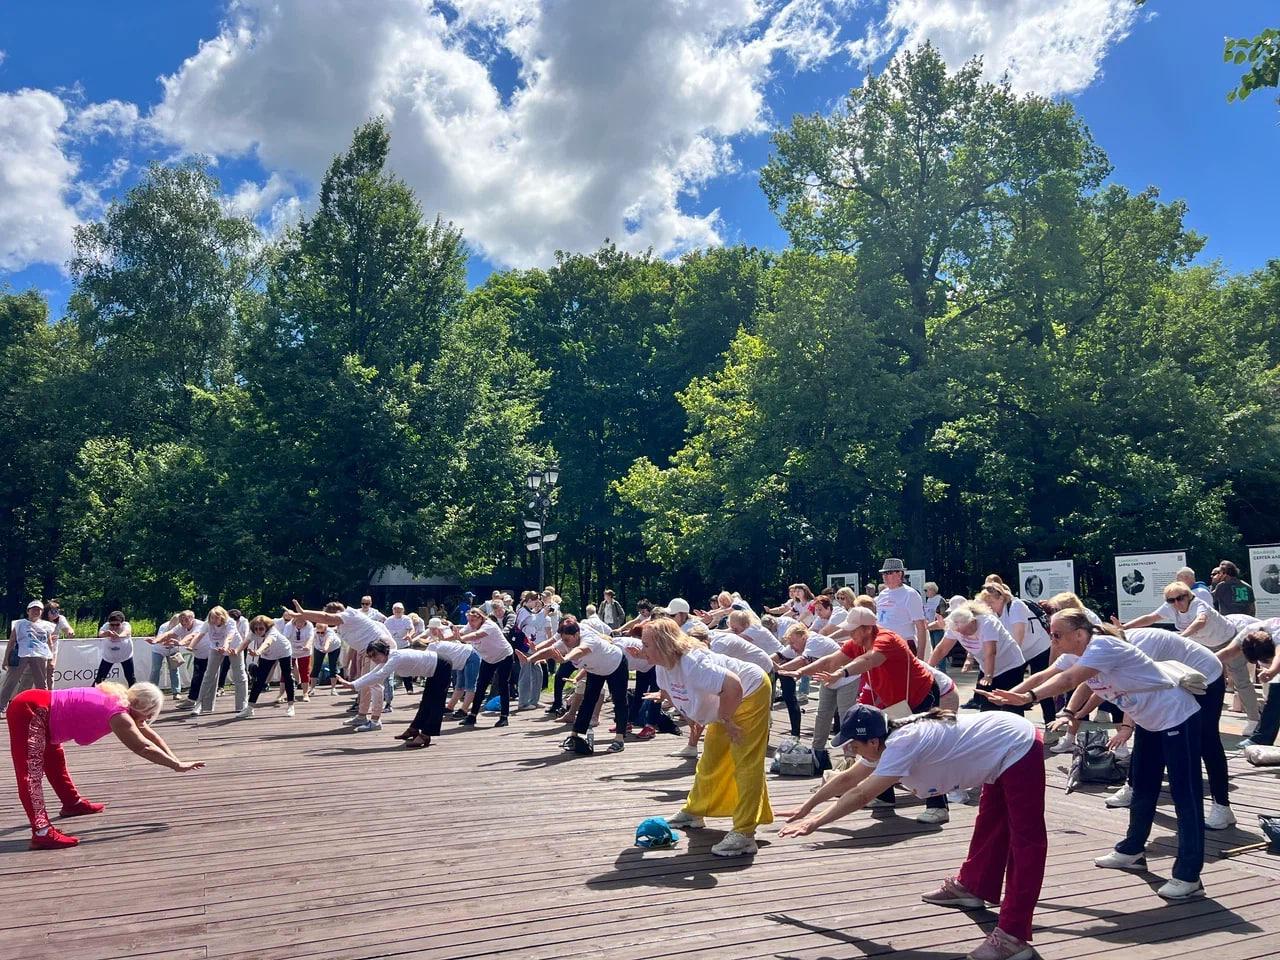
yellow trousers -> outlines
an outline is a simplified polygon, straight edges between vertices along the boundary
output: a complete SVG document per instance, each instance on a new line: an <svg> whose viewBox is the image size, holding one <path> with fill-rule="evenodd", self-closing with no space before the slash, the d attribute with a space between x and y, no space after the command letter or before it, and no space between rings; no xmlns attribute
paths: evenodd
<svg viewBox="0 0 1280 960"><path fill-rule="evenodd" d="M697 765L694 783L683 810L692 815L710 817L733 817L733 831L751 836L758 825L772 823L774 819L768 796L763 763L767 752L772 694L770 682L766 679L762 685L742 702L732 718L742 732L739 743L731 742L721 723L707 725L703 753Z"/></svg>

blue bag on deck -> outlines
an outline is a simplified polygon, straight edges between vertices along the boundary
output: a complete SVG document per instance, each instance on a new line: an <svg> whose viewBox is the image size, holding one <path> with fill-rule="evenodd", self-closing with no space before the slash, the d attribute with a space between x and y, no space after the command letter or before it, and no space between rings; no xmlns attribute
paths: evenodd
<svg viewBox="0 0 1280 960"><path fill-rule="evenodd" d="M644 820L637 826L635 845L650 849L657 849L674 847L680 838L680 834L670 828L664 817L652 817Z"/></svg>
<svg viewBox="0 0 1280 960"><path fill-rule="evenodd" d="M499 711L501 707L501 695L495 695L486 702L484 708L486 711L493 712Z"/></svg>

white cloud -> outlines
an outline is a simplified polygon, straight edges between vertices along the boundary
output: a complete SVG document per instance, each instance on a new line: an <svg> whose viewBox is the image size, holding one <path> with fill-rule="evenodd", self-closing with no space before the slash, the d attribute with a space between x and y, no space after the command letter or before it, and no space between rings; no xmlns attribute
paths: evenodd
<svg viewBox="0 0 1280 960"><path fill-rule="evenodd" d="M93 103L77 110L68 125L68 132L77 137L92 138L103 135L117 137L131 137L139 127L139 111L136 105L118 100L110 100L100 103Z"/></svg>
<svg viewBox="0 0 1280 960"><path fill-rule="evenodd" d="M1014 90L1051 95L1078 92L1093 83L1110 48L1128 35L1140 12L1133 0L889 0L883 19L870 25L864 37L848 45L855 59L866 66L895 49L910 49L929 39L952 68L976 54L983 55L986 75L995 80L1007 72Z"/></svg>
<svg viewBox="0 0 1280 960"><path fill-rule="evenodd" d="M59 98L43 90L23 89L13 93L0 93L0 270L17 271L37 262L64 262L71 251L74 229L80 221L73 206L78 162L64 151L63 126L69 118L68 108Z"/></svg>
<svg viewBox="0 0 1280 960"><path fill-rule="evenodd" d="M689 212L688 197L708 181L735 168L730 139L764 131L768 118L763 89L782 59L803 70L826 60L839 50L839 15L854 0L682 0L678 3L623 0L453 0L449 17L428 0L236 0L220 33L164 80L165 94L151 117L157 129L186 150L216 154L255 154L267 168L315 182L356 125L372 115L385 115L392 131L392 167L414 187L428 212L441 210L494 260L511 265L546 263L555 249L593 249L607 236L632 249L651 246L665 254L720 241L719 214ZM489 71L498 53L516 62L520 83L504 98Z"/></svg>

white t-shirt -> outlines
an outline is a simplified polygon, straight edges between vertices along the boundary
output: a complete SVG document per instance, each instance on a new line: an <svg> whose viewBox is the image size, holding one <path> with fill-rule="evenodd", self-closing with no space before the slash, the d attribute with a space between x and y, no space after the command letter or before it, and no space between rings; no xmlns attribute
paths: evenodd
<svg viewBox="0 0 1280 960"><path fill-rule="evenodd" d="M642 642L639 638L629 637L615 637L613 641L623 652L627 659L629 669L638 672L644 672L653 669L653 664L643 657Z"/></svg>
<svg viewBox="0 0 1280 960"><path fill-rule="evenodd" d="M312 637L312 649L322 654L331 652L340 649L342 642L342 637L337 627L328 627L324 633L313 630Z"/></svg>
<svg viewBox="0 0 1280 960"><path fill-rule="evenodd" d="M35 621L22 618L11 622L11 631L16 635L17 655L21 657L34 657L42 659L53 659L53 647L56 641L56 628L54 624L43 619Z"/></svg>
<svg viewBox="0 0 1280 960"><path fill-rule="evenodd" d="M281 631L290 641L292 648L292 657L297 658L305 657L309 655L312 639L314 635L314 626L309 622L304 621L300 628L297 621L288 621Z"/></svg>
<svg viewBox="0 0 1280 960"><path fill-rule="evenodd" d="M397 646L405 646L407 642L406 634L411 637L414 627L412 619L406 615L394 615L383 621L383 625L391 635Z"/></svg>
<svg viewBox="0 0 1280 960"><path fill-rule="evenodd" d="M1206 622L1191 638L1212 650L1217 650L1229 643L1234 638L1236 631L1228 621L1210 605L1194 595L1185 613L1176 610L1172 604L1165 602L1154 612L1164 621L1174 623L1176 629L1180 632L1185 629L1203 613L1206 617Z"/></svg>
<svg viewBox="0 0 1280 960"><path fill-rule="evenodd" d="M915 589L904 584L896 588L880 591L876 597L877 620L882 628L896 633L909 641L914 642L916 635L915 621L924 621L925 617L922 599Z"/></svg>
<svg viewBox="0 0 1280 960"><path fill-rule="evenodd" d="M1001 621L991 614L982 614L977 619L977 632L970 637L958 631L946 630L943 639L954 638L976 661L985 672L985 661L983 657L983 647L988 644L995 644L995 660L993 677L1024 666L1026 661L1023 652Z"/></svg>
<svg viewBox="0 0 1280 960"><path fill-rule="evenodd" d="M801 623L800 621L788 616L780 616L776 618L777 623L775 633L776 638L780 641L786 634L791 627Z"/></svg>
<svg viewBox="0 0 1280 960"><path fill-rule="evenodd" d="M934 677L939 689L939 695L944 696L955 689L955 682L946 672L937 667L930 666L926 663Z"/></svg>
<svg viewBox="0 0 1280 960"><path fill-rule="evenodd" d="M1154 661L1175 661L1184 664L1202 673L1208 682L1213 682L1222 676L1223 667L1217 656L1191 638L1184 637L1171 631L1157 628L1139 628L1125 631L1126 637L1130 642Z"/></svg>
<svg viewBox="0 0 1280 960"><path fill-rule="evenodd" d="M500 627L493 620L485 620L477 631L465 631L479 634L469 641L474 645L483 662L493 664L500 662L513 654L513 648L504 636Z"/></svg>
<svg viewBox="0 0 1280 960"><path fill-rule="evenodd" d="M1005 608L1000 617L1000 621L1012 636L1015 624L1024 623L1025 629L1021 649L1024 659L1028 661L1050 649L1051 637L1038 618L1031 611L1024 601L1015 597Z"/></svg>
<svg viewBox="0 0 1280 960"><path fill-rule="evenodd" d="M439 659L449 664L453 670L461 670L465 667L474 649L472 645L449 640L442 640L430 643L430 649L435 652Z"/></svg>
<svg viewBox="0 0 1280 960"><path fill-rule="evenodd" d="M588 673L603 676L608 676L618 669L623 660L624 651L608 638L589 629L580 631L577 641L573 646L586 648L587 652L571 662ZM561 640L566 644L567 650L573 650L567 644L573 642Z"/></svg>
<svg viewBox="0 0 1280 960"><path fill-rule="evenodd" d="M612 628L597 615L593 615L579 622L581 624L591 628L601 635L606 637L610 637L612 633Z"/></svg>
<svg viewBox="0 0 1280 960"><path fill-rule="evenodd" d="M123 633L125 637L119 638L111 636L101 637L101 660L110 663L121 663L131 659L133 655L133 645L131 624L127 620L116 627L117 632ZM99 633L111 627L110 623L104 622L100 627Z"/></svg>
<svg viewBox="0 0 1280 960"><path fill-rule="evenodd" d="M926 798L961 789L970 789L992 783L1036 746L1035 726L1018 714L995 711L959 717L954 724L940 721L917 721L895 731L886 739L884 751L878 762L857 761L874 768L877 775L895 777L918 797Z"/></svg>
<svg viewBox="0 0 1280 960"><path fill-rule="evenodd" d="M939 608L943 599L940 593L933 596L923 598L923 605L927 623L933 622L937 617Z"/></svg>
<svg viewBox="0 0 1280 960"><path fill-rule="evenodd" d="M728 657L733 660L749 663L768 673L772 671L774 664L770 656L751 641L727 631L714 631L711 635L709 647L712 651Z"/></svg>
<svg viewBox="0 0 1280 960"><path fill-rule="evenodd" d="M350 649L363 654L374 639L386 640L391 647L395 646L392 636L379 620L356 609L348 607L338 615L341 620L341 637Z"/></svg>
<svg viewBox="0 0 1280 960"><path fill-rule="evenodd" d="M382 612L375 607L371 607L366 613L362 608L356 611L365 614L376 622L381 623L385 622L387 618ZM347 608L351 610L355 608Z"/></svg>
<svg viewBox="0 0 1280 960"><path fill-rule="evenodd" d="M432 650L396 649L391 651L384 663L367 672L351 683L354 689L362 689L380 684L392 675L400 677L430 677L434 675L438 662L438 653Z"/></svg>
<svg viewBox="0 0 1280 960"><path fill-rule="evenodd" d="M732 673L738 677L745 697L756 691L765 681L765 673L754 665L730 659L712 651L699 648L689 651L671 669L657 665L656 677L659 687L668 693L674 705L688 717L698 723L706 724L718 719L719 697L726 676Z"/></svg>
<svg viewBox="0 0 1280 960"><path fill-rule="evenodd" d="M279 628L285 621L277 620L275 625L261 638L255 635L250 641L252 649L257 650L264 643L268 644L259 655L261 658L273 660L288 659L292 657L292 644Z"/></svg>
<svg viewBox="0 0 1280 960"><path fill-rule="evenodd" d="M228 620L218 627L206 622L201 622L195 631L195 638L191 647L193 655L198 659L207 659L215 649L223 650L236 647L240 641L239 634L234 623Z"/></svg>
<svg viewBox="0 0 1280 960"><path fill-rule="evenodd" d="M761 625L752 624L746 627L742 632L740 636L757 647L770 657L781 650L781 644L779 639Z"/></svg>
<svg viewBox="0 0 1280 960"><path fill-rule="evenodd" d="M1096 634L1090 640L1082 655L1062 654L1052 665L1059 671L1068 670L1077 663L1098 671L1097 675L1086 682L1098 695L1120 707L1145 729L1152 732L1167 730L1184 722L1198 710L1198 704L1190 694L1178 687L1169 687L1169 681L1150 657L1131 644L1106 634Z"/></svg>
<svg viewBox="0 0 1280 960"><path fill-rule="evenodd" d="M807 638L805 646L801 655L812 662L840 650L842 645L833 638L816 633L811 633ZM853 675L841 679L827 686L831 689L838 689L848 685L858 683L861 679L861 675Z"/></svg>
<svg viewBox="0 0 1280 960"><path fill-rule="evenodd" d="M1194 596L1202 600L1208 607L1213 607L1213 600L1211 592L1205 587L1201 586L1194 586L1190 588Z"/></svg>
<svg viewBox="0 0 1280 960"><path fill-rule="evenodd" d="M249 618L242 616L237 620L231 621L235 627L241 643L249 636Z"/></svg>

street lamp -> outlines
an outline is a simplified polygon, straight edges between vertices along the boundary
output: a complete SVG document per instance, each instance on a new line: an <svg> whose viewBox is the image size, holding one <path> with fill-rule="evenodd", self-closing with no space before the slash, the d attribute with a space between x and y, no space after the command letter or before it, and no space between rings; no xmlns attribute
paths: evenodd
<svg viewBox="0 0 1280 960"><path fill-rule="evenodd" d="M543 589L545 577L545 547L558 537L554 534L547 534L545 528L551 503L552 491L558 482L559 474L559 464L553 462L544 469L531 469L526 476L526 484L531 495L527 505L529 509L535 511L538 519L524 521L527 540L526 549L538 552L538 590Z"/></svg>

